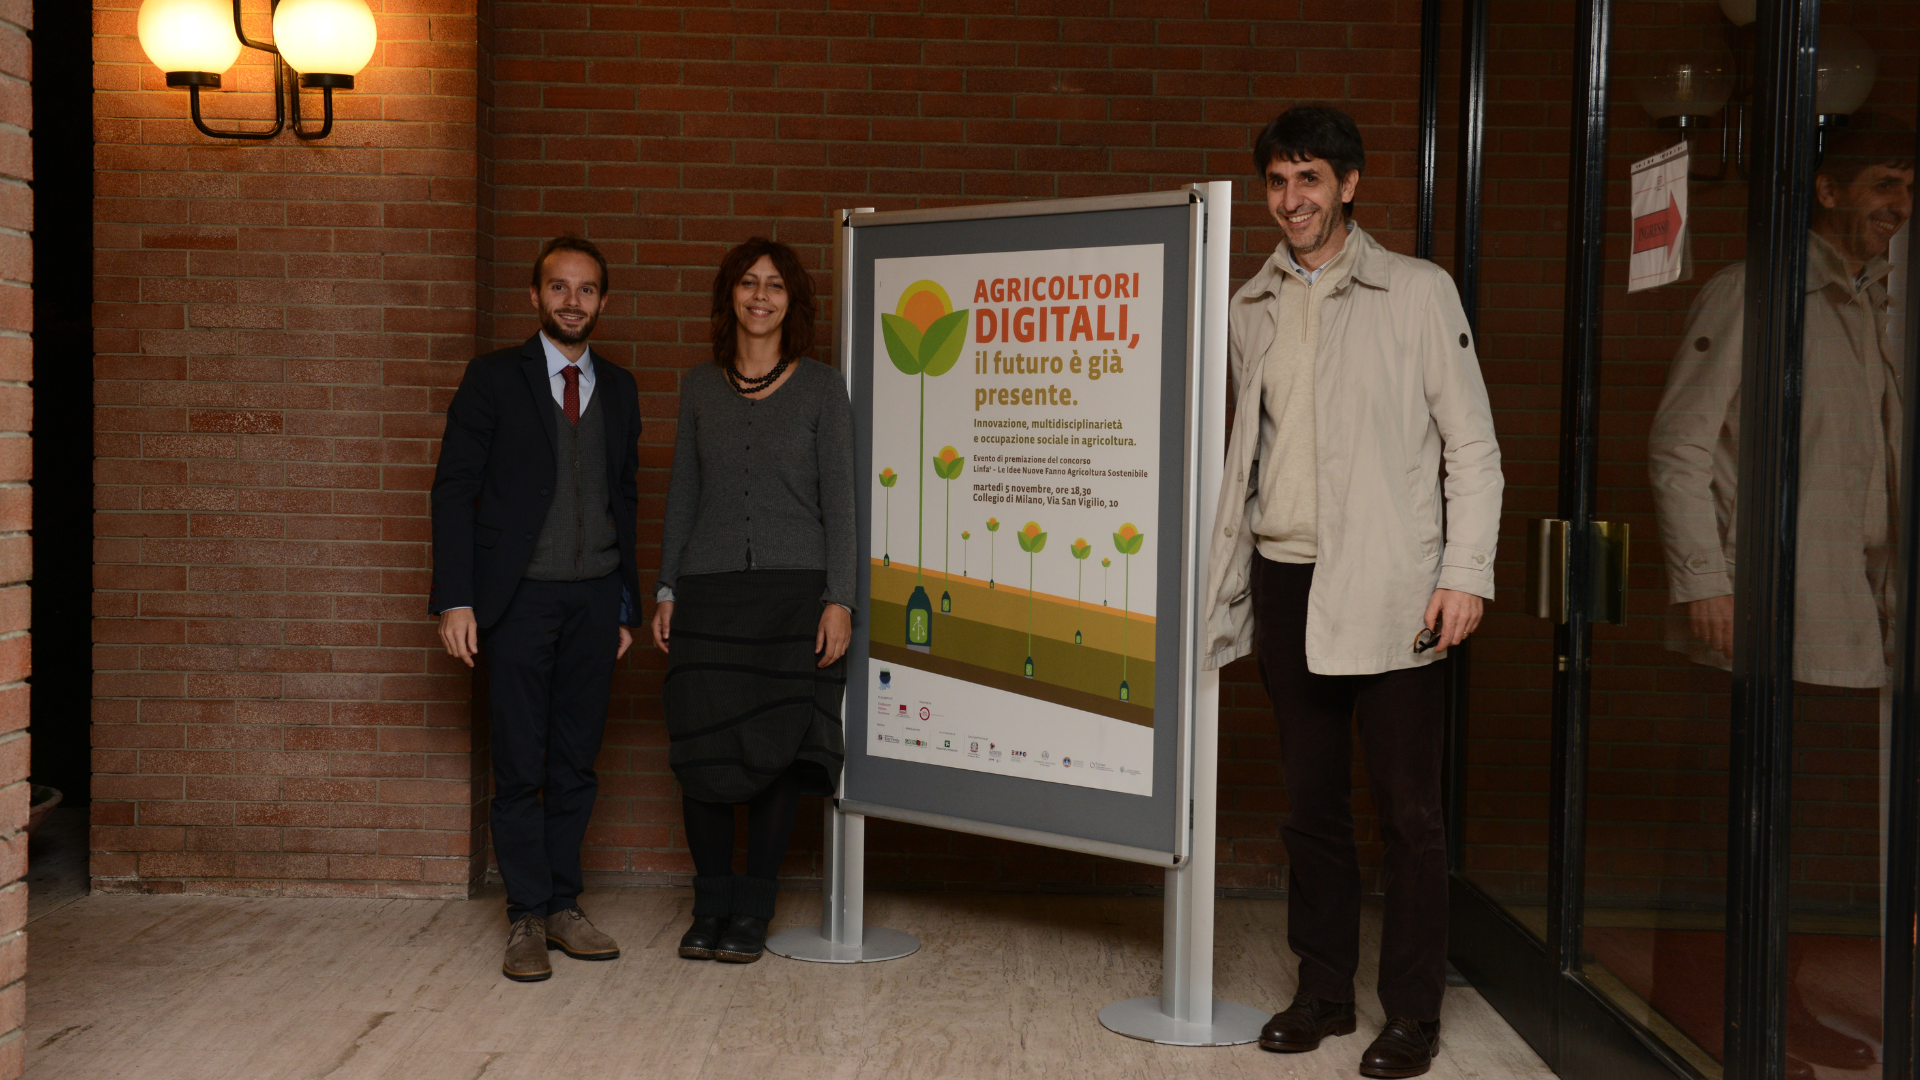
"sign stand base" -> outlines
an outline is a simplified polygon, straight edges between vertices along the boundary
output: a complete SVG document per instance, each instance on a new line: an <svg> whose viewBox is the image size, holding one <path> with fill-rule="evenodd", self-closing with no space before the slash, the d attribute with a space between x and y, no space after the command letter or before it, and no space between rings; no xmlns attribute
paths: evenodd
<svg viewBox="0 0 1920 1080"><path fill-rule="evenodd" d="M766 942L767 950L784 958L809 962L842 964L875 962L902 958L919 950L920 942L912 935L901 931L882 928L867 929L859 945L840 944L826 938L819 929L812 927L797 927L772 936Z"/></svg>
<svg viewBox="0 0 1920 1080"><path fill-rule="evenodd" d="M796 927L771 936L766 943L767 950L778 956L799 961L843 964L876 962L901 958L919 951L920 941L904 931L864 927L864 815L841 812L835 800L828 800L825 807L824 838L823 910L820 927Z"/></svg>
<svg viewBox="0 0 1920 1080"><path fill-rule="evenodd" d="M1109 1030L1128 1037L1160 1044L1180 1046L1221 1046L1238 1045L1256 1041L1270 1015L1250 1007L1218 999L1212 1000L1211 1023L1178 1020L1166 1014L1161 996L1148 996L1115 1002L1099 1010L1099 1021Z"/></svg>

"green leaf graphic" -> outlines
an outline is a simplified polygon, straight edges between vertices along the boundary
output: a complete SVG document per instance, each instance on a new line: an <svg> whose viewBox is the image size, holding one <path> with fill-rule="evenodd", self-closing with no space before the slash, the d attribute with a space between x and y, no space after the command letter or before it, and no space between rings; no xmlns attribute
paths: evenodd
<svg viewBox="0 0 1920 1080"><path fill-rule="evenodd" d="M923 372L924 366L920 359L923 343L921 332L908 319L889 313L881 313L883 338L889 357L897 369L908 375L917 375Z"/></svg>
<svg viewBox="0 0 1920 1080"><path fill-rule="evenodd" d="M965 330L970 311L960 310L941 317L930 325L919 345L918 354L923 363L922 369L927 376L934 377L944 374L954 366L965 344Z"/></svg>
<svg viewBox="0 0 1920 1080"><path fill-rule="evenodd" d="M1123 555L1138 554L1144 540L1144 533L1137 533L1131 538L1124 538L1117 532L1112 535L1116 550Z"/></svg>
<svg viewBox="0 0 1920 1080"><path fill-rule="evenodd" d="M1039 533L1029 538L1026 533L1016 533L1016 537L1023 551L1030 553L1037 553L1043 550L1048 534L1044 532Z"/></svg>

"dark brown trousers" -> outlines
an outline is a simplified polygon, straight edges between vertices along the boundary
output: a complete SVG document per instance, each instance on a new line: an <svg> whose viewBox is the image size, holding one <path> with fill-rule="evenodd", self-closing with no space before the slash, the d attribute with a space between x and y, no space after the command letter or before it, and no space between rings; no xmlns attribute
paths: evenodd
<svg viewBox="0 0 1920 1080"><path fill-rule="evenodd" d="M1353 725L1358 724L1385 849L1384 876L1385 906L1377 993L1386 1016L1437 1021L1445 983L1448 918L1448 887L1441 791L1444 662L1366 676L1333 676L1310 673L1304 652L1307 603L1314 566L1267 561L1256 553L1251 583L1255 620L1254 648L1266 690L1274 704L1290 811L1282 832L1289 856L1288 943L1299 959L1299 989L1329 1001L1352 1001L1358 961L1362 888L1351 809ZM1407 627L1409 650L1419 626Z"/></svg>

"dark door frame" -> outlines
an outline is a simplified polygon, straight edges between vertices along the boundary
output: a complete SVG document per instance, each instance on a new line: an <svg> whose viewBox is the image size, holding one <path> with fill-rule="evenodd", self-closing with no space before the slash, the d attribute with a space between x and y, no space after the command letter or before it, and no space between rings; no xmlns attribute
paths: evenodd
<svg viewBox="0 0 1920 1080"><path fill-rule="evenodd" d="M1790 167L1753 175L1749 193L1749 252L1774 252L1749 279L1742 375L1743 397L1738 566L1749 568L1738 580L1729 801L1725 1077L1729 1080L1780 1080L1785 1070L1787 895L1790 843L1793 604L1805 240L1817 149L1813 116L1814 67L1819 0L1760 0L1755 68L1753 161L1790 163ZM1542 942L1461 873L1470 655L1461 649L1451 664L1446 794L1453 905L1451 960L1561 1076L1583 1079L1698 1077L1692 1067L1592 986L1581 971L1590 650L1589 526L1596 503L1596 423L1612 0L1584 0L1577 9L1563 351L1559 517L1569 522L1571 617L1556 630L1549 824L1548 927ZM1920 914L1920 735L1912 725L1920 687L1920 437L1903 445L1899 646L1894 683L1887 926L1912 927ZM1469 321L1477 327L1487 65L1487 0L1462 0L1458 191L1454 273ZM1920 1080L1914 1035L1920 1028L1920 944L1911 932L1886 938L1884 1080ZM1425 0L1416 253L1431 256L1437 159L1440 0ZM1920 387L1920 325L1906 340L1905 386ZM1909 312L1920 313L1920 245L1910 245ZM1920 432L1920 394L1905 397L1906 432Z"/></svg>

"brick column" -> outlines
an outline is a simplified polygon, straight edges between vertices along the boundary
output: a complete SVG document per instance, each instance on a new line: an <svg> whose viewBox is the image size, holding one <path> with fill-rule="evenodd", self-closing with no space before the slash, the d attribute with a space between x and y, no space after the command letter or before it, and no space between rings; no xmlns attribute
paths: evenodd
<svg viewBox="0 0 1920 1080"><path fill-rule="evenodd" d="M30 463L32 349L31 262L31 98L31 5L25 0L10 0L0 8L0 1080L22 1076L25 1063L23 1033L27 948L25 928L28 906L26 825L29 803L28 675L30 671L29 602L31 508Z"/></svg>

